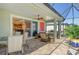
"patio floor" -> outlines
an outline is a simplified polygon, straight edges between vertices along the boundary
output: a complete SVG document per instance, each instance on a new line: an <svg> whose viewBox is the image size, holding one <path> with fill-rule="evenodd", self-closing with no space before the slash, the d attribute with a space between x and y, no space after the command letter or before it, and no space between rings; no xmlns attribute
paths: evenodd
<svg viewBox="0 0 79 59"><path fill-rule="evenodd" d="M49 43L43 46L35 51L34 50L31 54L30 52L30 55L66 55L69 47L65 45L62 43L64 38L60 39L57 39L55 43Z"/></svg>
<svg viewBox="0 0 79 59"><path fill-rule="evenodd" d="M63 44L61 44L56 50L51 53L51 55L67 55L67 50L68 52L69 47Z"/></svg>
<svg viewBox="0 0 79 59"><path fill-rule="evenodd" d="M54 42L47 43L39 41L41 40L35 39L27 40L27 43L29 47L28 49L27 45L24 45L23 47L24 51L24 55L66 55L66 54L68 50L68 46L66 46L62 43L64 40L64 38L60 38L62 39L58 39L53 43ZM22 53L20 52L16 52L14 53L10 53L10 55L22 55ZM0 55L5 53L3 52L4 53L0 53Z"/></svg>

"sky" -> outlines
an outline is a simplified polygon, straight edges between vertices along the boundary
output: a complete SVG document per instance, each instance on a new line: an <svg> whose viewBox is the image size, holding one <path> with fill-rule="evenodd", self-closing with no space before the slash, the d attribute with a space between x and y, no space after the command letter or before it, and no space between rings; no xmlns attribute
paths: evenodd
<svg viewBox="0 0 79 59"><path fill-rule="evenodd" d="M74 6L73 8L71 3L53 3L55 4L51 3L49 4L61 15L65 18L64 24L65 23L67 23L72 24L73 16L74 16L74 24L75 24L79 25L79 12ZM79 4L74 4L75 5L79 10ZM72 14L74 13L74 15ZM73 9L73 10L72 11L72 9ZM73 11L74 9L74 12Z"/></svg>

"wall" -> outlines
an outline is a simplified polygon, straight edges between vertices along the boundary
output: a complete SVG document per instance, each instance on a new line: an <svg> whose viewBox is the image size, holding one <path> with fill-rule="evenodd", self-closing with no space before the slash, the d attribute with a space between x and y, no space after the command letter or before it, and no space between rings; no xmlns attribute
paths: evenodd
<svg viewBox="0 0 79 59"><path fill-rule="evenodd" d="M9 13L1 9L0 10L0 37L9 35L11 33L9 32L10 26L9 27L10 23Z"/></svg>
<svg viewBox="0 0 79 59"><path fill-rule="evenodd" d="M11 27L9 26L11 26L11 22L9 21L11 21L11 17L9 17L13 14L14 15L21 16L27 18L27 15L24 15L20 13L17 13L3 9L0 9L0 37L6 36L10 36L11 31ZM37 20L30 19L33 21L38 22Z"/></svg>

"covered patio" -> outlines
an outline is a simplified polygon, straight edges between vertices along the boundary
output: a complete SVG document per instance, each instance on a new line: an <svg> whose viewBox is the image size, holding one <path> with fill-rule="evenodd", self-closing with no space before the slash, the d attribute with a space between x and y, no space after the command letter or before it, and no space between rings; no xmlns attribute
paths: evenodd
<svg viewBox="0 0 79 59"><path fill-rule="evenodd" d="M28 4L22 3L9 3L11 4L5 3L1 4L0 5L0 54L3 55L7 54L10 55L67 55L68 49L69 51L70 46L64 44L64 42L67 38L65 37L64 30L65 26L70 25L71 23L71 25L75 24L75 18L79 16L78 15L77 12L75 16L75 12L78 11L78 6L79 4L64 4L60 3L60 4L55 3L57 4L51 3L32 3ZM67 20L72 20L71 22ZM63 8L66 7L68 8Z"/></svg>

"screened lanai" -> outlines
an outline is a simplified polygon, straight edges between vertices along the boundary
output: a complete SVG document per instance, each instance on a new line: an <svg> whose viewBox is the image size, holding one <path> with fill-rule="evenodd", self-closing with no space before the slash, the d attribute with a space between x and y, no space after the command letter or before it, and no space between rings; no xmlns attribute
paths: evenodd
<svg viewBox="0 0 79 59"><path fill-rule="evenodd" d="M79 25L78 21L79 17L79 7L78 9L79 5L79 4L71 3L43 3L37 4L39 3L21 4L16 4L18 3L13 4L9 4L5 3L7 4L0 4L0 22L1 20L0 25L0 45L1 43L0 50L0 54L12 54L14 55L22 54L41 55L50 55L54 54L59 55L63 54L67 55L68 50L70 47L71 46L66 46L69 44L71 44L66 41L66 39L69 39L65 36L64 35L64 26L69 25ZM68 44L66 45L65 44L65 40ZM78 42L78 47L79 45L79 40ZM79 35L79 31L78 29L78 33Z"/></svg>
<svg viewBox="0 0 79 59"><path fill-rule="evenodd" d="M53 7L62 17L63 15L64 21L62 22L70 24L74 24L79 25L78 21L79 23L79 4L77 3L50 3L49 5L51 6L51 10Z"/></svg>
<svg viewBox="0 0 79 59"><path fill-rule="evenodd" d="M49 8L53 11L57 13L60 17L63 17L63 21L61 21L61 29L60 29L59 22L58 20L57 25L57 32L62 32L61 36L62 35L64 35L64 30L66 26L71 25L79 25L79 4L77 3L48 3L44 5L48 6L48 8ZM54 24L52 22L48 22L50 23L47 23L47 31L51 31L54 30ZM62 30L60 31L58 30ZM59 34L58 35L59 37Z"/></svg>

